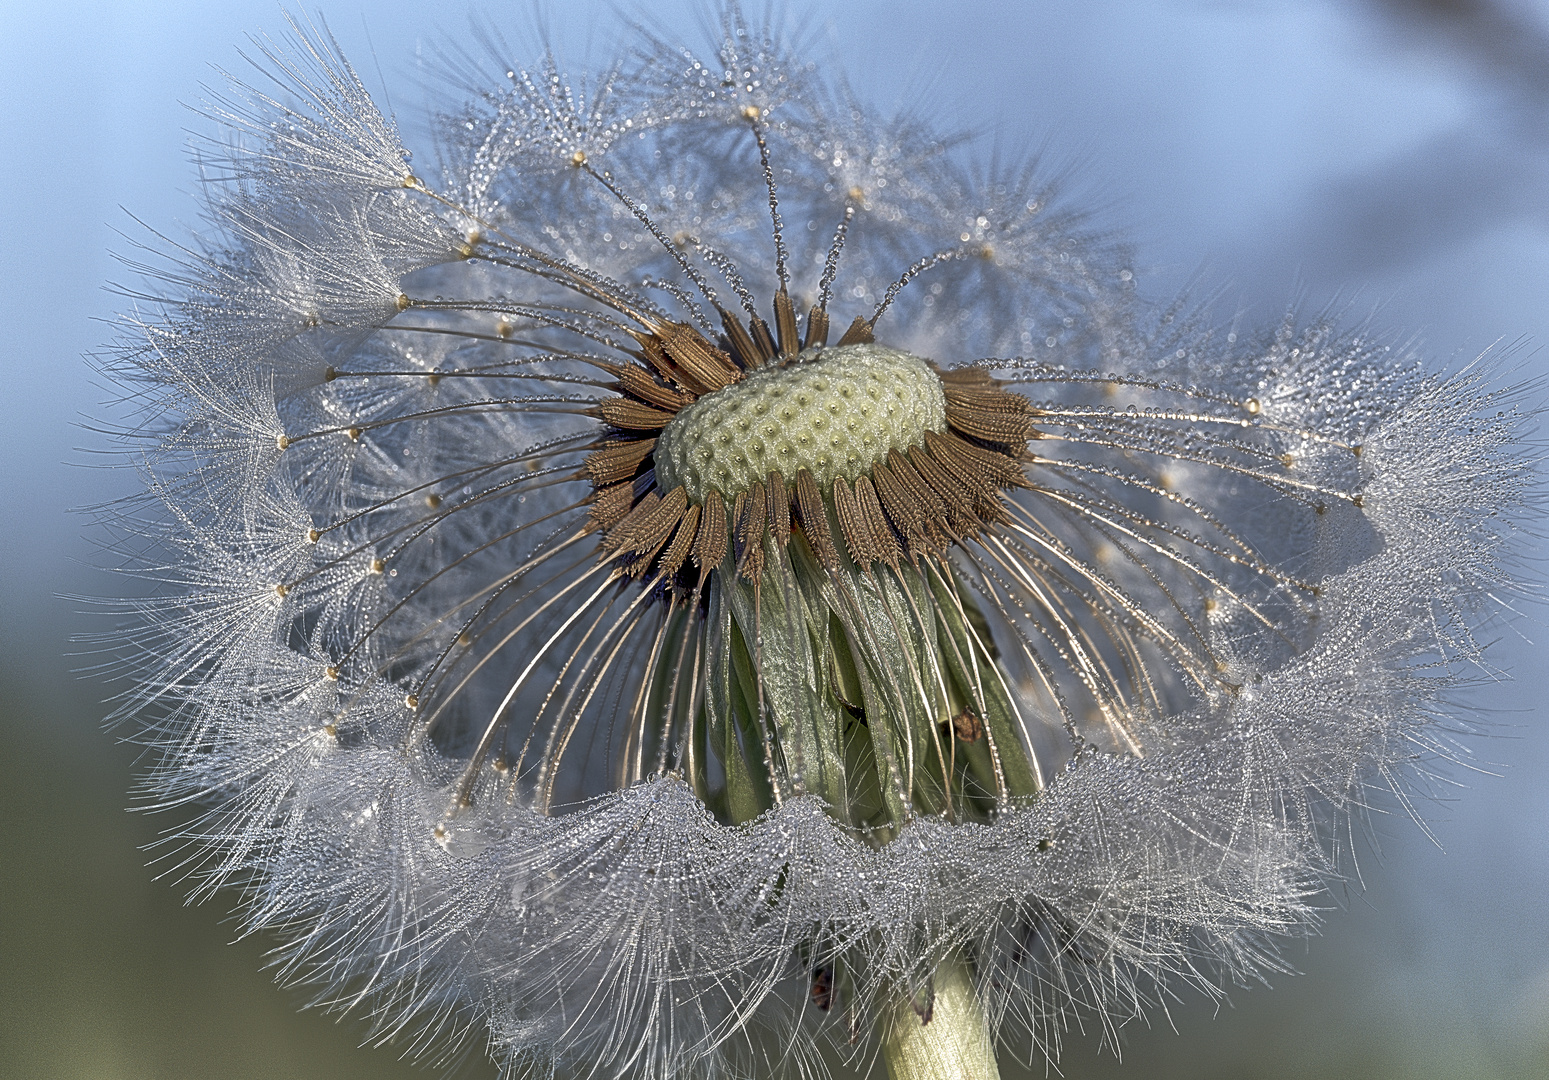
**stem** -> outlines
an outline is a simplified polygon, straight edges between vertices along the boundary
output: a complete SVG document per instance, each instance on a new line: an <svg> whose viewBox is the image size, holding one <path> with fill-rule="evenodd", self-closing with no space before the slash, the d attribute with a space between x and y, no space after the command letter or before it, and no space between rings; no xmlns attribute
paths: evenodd
<svg viewBox="0 0 1549 1080"><path fill-rule="evenodd" d="M882 1048L890 1080L1000 1080L985 1012L975 989L971 967L959 957L950 956L938 966L931 981L916 993L901 992L890 1010Z"/></svg>

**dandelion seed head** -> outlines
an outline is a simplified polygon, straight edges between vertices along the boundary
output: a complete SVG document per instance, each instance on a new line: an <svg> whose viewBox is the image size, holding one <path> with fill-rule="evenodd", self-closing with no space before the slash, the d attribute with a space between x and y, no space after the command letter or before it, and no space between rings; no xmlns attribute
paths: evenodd
<svg viewBox="0 0 1549 1080"><path fill-rule="evenodd" d="M240 885L247 927L281 932L280 973L420 1044L474 1019L507 1066L654 1077L734 1071L781 1054L798 1074L822 1075L829 1050L907 1071L935 1053L989 1076L996 1038L1024 1035L1052 1062L1071 1009L1131 1016L1180 983L1209 991L1280 968L1273 940L1309 930L1330 862L1330 824L1417 753L1434 752L1457 666L1485 662L1474 630L1512 585L1509 520L1535 489L1517 448L1523 416L1477 372L1444 379L1371 335L1292 317L1262 333L1215 334L1206 315L1142 304L1125 249L1087 226L1030 165L975 165L971 140L909 116L880 120L800 38L727 5L707 51L642 32L614 65L571 79L552 55L511 63L437 120L444 168L412 172L398 136L324 33L303 25L262 59L287 90L274 97L238 89L216 116L234 130L201 246L174 255L158 310L133 315L112 369L148 413L135 435L148 490L115 524L150 551L165 593L137 605L127 653L138 678L122 707L160 752L146 785L162 802L197 801L207 816L183 836L198 891Z"/></svg>

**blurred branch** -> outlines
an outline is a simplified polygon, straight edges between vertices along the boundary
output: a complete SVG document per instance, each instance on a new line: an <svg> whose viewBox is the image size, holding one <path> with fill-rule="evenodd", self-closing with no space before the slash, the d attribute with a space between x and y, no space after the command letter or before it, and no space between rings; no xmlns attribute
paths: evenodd
<svg viewBox="0 0 1549 1080"><path fill-rule="evenodd" d="M1364 5L1416 44L1443 51L1464 64L1477 79L1495 84L1534 110L1541 110L1549 96L1549 27L1531 11L1517 5L1483 0L1362 0Z"/></svg>
<svg viewBox="0 0 1549 1080"><path fill-rule="evenodd" d="M1352 5L1412 50L1423 50L1448 61L1476 93L1466 120L1374 165L1316 185L1294 228L1319 271L1340 278L1424 260L1510 222L1541 222L1549 180L1549 26L1534 10L1497 0L1360 0Z"/></svg>

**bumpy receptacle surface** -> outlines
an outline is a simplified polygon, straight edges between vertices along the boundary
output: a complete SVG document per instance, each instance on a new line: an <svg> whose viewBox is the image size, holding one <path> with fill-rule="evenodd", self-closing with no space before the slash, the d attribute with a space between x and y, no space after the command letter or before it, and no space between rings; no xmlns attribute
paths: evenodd
<svg viewBox="0 0 1549 1080"><path fill-rule="evenodd" d="M655 452L658 485L665 491L683 485L690 500L700 504L712 489L729 499L776 471L789 480L805 468L824 489L839 477L852 481L893 450L922 444L925 431L946 430L945 397L940 379L926 360L874 344L827 348L816 354L804 354L786 366L756 370L739 382L708 395L682 411L662 430Z"/></svg>

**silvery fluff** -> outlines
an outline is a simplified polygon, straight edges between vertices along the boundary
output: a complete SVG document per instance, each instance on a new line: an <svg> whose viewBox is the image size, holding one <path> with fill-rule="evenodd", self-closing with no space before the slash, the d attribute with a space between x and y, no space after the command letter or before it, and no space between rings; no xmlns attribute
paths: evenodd
<svg viewBox="0 0 1549 1080"><path fill-rule="evenodd" d="M1536 490L1521 408L1474 369L1443 377L1385 339L1294 316L1259 333L1216 331L1206 315L1142 301L1124 248L1088 226L1032 168L913 115L878 116L795 35L726 5L706 51L639 29L612 67L572 80L549 55L527 68L452 62L467 101L435 118L436 164L415 160L326 34L302 23L211 111L225 131L198 154L208 192L206 229L155 268L108 365L140 417L124 434L147 490L109 515L131 569L156 583L120 643L134 680L119 713L157 753L146 783L155 802L203 808L172 844L200 893L235 885L248 928L280 936L279 975L373 1017L381 1035L433 1053L472 1030L511 1073L676 1077L887 1069L895 1076L995 1075L994 1048L1053 1060L1071 1017L1084 1011L1116 1026L1184 983L1211 993L1280 969L1275 940L1312 930L1342 824L1375 784L1403 789L1415 764L1456 755L1454 688L1488 664L1476 633L1510 605L1513 525Z"/></svg>

